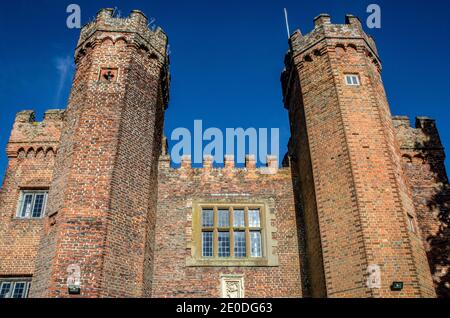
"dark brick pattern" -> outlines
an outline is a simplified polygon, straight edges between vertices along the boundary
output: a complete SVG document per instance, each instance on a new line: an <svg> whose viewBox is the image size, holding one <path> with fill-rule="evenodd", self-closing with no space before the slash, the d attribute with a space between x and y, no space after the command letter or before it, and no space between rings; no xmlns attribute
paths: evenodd
<svg viewBox="0 0 450 318"><path fill-rule="evenodd" d="M311 288L314 295L333 297L429 297L435 296L423 246L418 235L407 230L407 214L415 215L411 192L401 166L400 151L396 138L380 74L381 66L374 43L366 36L358 19L349 15L345 25L332 25L329 16L322 15L316 18L314 31L304 37L297 31L291 38L291 49L286 59L286 69L282 77L285 102L291 118L292 139L290 149L302 181L299 188L305 209L307 240L307 255L310 260L310 275L315 281ZM368 275L367 268L373 264L381 267L382 285L380 289L369 289L366 285ZM345 74L359 74L361 86L347 86L345 80ZM392 292L390 288L393 281L403 281L406 285L402 292ZM312 244L308 245L309 236Z"/></svg>
<svg viewBox="0 0 450 318"><path fill-rule="evenodd" d="M63 123L64 111L55 110L46 112L43 122L36 122L32 111L24 111L17 114L8 144L7 151L9 162L0 197L0 276L32 276L35 268L35 259L39 244L40 237L43 230L44 220L40 219L34 220L25 220L17 219L16 215L21 189L49 189L54 169L55 157L59 147L59 140Z"/></svg>
<svg viewBox="0 0 450 318"><path fill-rule="evenodd" d="M263 174L249 162L246 168L237 169L232 162L227 162L225 168L212 168L209 162L203 169L195 169L190 166L189 160L184 161L182 169L172 169L169 165L169 157L161 157L159 176L158 203L158 213L156 231L155 261L153 295L157 297L221 297L220 288L220 276L224 274L244 275L246 297L302 297L301 261L299 256L302 251L302 247L298 240L300 234L297 225L298 214L295 208L290 168L283 168L275 174ZM186 261L191 255L191 251L186 242L191 241L192 231L192 203L197 200L215 203L231 203L247 205L254 203L267 203L271 214L275 215L273 227L277 231L270 233L271 239L276 241L275 253L279 260L279 265L274 267L204 267L186 266Z"/></svg>
<svg viewBox="0 0 450 318"><path fill-rule="evenodd" d="M409 117L395 116L394 123L402 154L403 166L412 187L417 214L417 221L420 228L427 253L433 278L438 296L446 298L450 297L450 276L449 267L450 243L449 221L450 203L450 188L444 162L445 155L435 121L429 118L421 117L416 118L415 127L411 127Z"/></svg>

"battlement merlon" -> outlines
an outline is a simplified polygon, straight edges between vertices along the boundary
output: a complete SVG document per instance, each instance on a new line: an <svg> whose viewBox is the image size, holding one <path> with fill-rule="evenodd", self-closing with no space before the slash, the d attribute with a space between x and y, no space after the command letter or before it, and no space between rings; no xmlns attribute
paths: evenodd
<svg viewBox="0 0 450 318"><path fill-rule="evenodd" d="M98 12L95 20L83 26L75 53L75 61L77 65L89 51L100 43L106 40L111 40L114 44L120 41L124 41L129 47L133 47L141 51L151 59L156 61L161 69L161 85L164 108L167 109L169 101L170 81L168 46L168 38L161 28L158 27L154 32L149 26L149 22L147 18L141 11L133 10L127 18L116 17L114 14L115 9L103 9Z"/></svg>
<svg viewBox="0 0 450 318"><path fill-rule="evenodd" d="M290 167L279 168L279 161L277 156L268 155L266 159L266 166L258 168L256 164L257 162L255 155L247 155L245 158L245 166L242 168L236 168L235 163L235 157L232 155L224 155L224 163L222 167L213 167L214 158L211 156L204 156L203 161L203 168L193 168L192 163L192 158L190 155L186 155L181 158L181 167L172 169L170 165L171 160L169 155L162 155L160 158L160 163L163 169L169 169L173 171L194 171L198 172L205 171L207 172L212 170L219 171L254 172L264 175L271 175L276 174L280 171L290 171Z"/></svg>
<svg viewBox="0 0 450 318"><path fill-rule="evenodd" d="M402 149L415 149L417 150L424 149L444 150L436 124L436 120L426 117L416 117L415 122L415 127L411 127L410 119L406 116L392 116L394 127L397 133L397 138Z"/></svg>
<svg viewBox="0 0 450 318"><path fill-rule="evenodd" d="M293 53L294 57L302 54L323 41L330 40L342 40L343 42L357 40L364 42L367 48L378 61L381 66L381 61L378 55L376 44L373 38L365 33L360 20L356 17L350 14L346 15L346 20L345 24L332 24L330 15L326 14L321 14L314 19L314 29L308 34L304 35L298 30L292 34L289 40L291 52Z"/></svg>
<svg viewBox="0 0 450 318"><path fill-rule="evenodd" d="M283 94L283 99L285 108L289 108L290 95L292 92L292 85L295 81L297 68L302 66L305 61L310 61L314 59L316 55L321 55L329 50L332 51L337 47L352 47L359 51L363 51L381 73L382 67L381 59L379 58L375 42L372 37L366 34L359 19L352 15L346 15L346 24L332 24L330 15L326 14L321 14L314 19L314 28L310 33L303 35L298 29L290 36L289 43L290 48L285 57L285 67L281 75L281 79Z"/></svg>
<svg viewBox="0 0 450 318"><path fill-rule="evenodd" d="M38 123L35 119L35 112L31 110L26 110L17 113L7 147L7 153L8 157L16 157L19 151L22 149L26 150L32 148L35 150L41 148L45 150L51 148L54 152L58 147L64 120L65 110L49 110L45 112L43 121Z"/></svg>
<svg viewBox="0 0 450 318"><path fill-rule="evenodd" d="M114 9L108 8L107 9L103 9L98 12L95 20L85 25L81 30L77 48L74 55L77 56L79 51L82 50L92 37L97 33L117 33L128 34L137 44L147 46L147 47L151 53L156 53L164 62L167 58L167 48L168 40L167 36L162 29L158 27L154 32L149 27L149 22L144 13L138 10L133 10L128 17L124 18L114 16Z"/></svg>

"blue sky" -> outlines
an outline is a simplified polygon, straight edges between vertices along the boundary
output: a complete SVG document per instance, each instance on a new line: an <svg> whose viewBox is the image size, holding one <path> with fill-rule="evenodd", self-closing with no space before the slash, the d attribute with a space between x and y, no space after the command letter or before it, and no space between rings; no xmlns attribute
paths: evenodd
<svg viewBox="0 0 450 318"><path fill-rule="evenodd" d="M355 14L363 20L367 18L366 8L371 3L378 3L382 9L382 29L369 31L376 39L384 68L383 77L393 114L414 116L423 115L435 118L445 146L450 149L449 105L450 97L450 41L448 35L450 28L450 2L440 0L416 1L399 0L395 1L316 0L274 1L262 0L192 1L78 1L29 1L17 0L0 2L0 36L2 43L0 54L1 69L0 74L0 181L8 161L4 152L16 111L34 108L40 120L46 109L65 108L73 74L72 58L79 31L66 28L66 8L71 2L81 5L83 24L92 19L101 7L117 7L125 16L133 9L141 9L168 33L171 47L171 71L172 75L171 100L166 116L166 135L177 127L193 128L194 119L203 119L203 127L231 127L280 128L281 154L285 152L289 134L288 118L283 106L279 79L287 46L287 38L283 12L284 7L288 8L291 30L300 28L304 34L313 28L313 17L323 12L331 14L333 23L343 23L346 12Z"/></svg>

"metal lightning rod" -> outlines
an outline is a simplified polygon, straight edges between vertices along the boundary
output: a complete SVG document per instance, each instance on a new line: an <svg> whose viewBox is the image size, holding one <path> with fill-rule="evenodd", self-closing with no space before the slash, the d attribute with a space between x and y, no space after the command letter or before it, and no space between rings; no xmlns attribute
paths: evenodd
<svg viewBox="0 0 450 318"><path fill-rule="evenodd" d="M289 26L288 17L287 9L285 7L284 9L285 19L287 31L288 40L290 37L290 30Z"/></svg>

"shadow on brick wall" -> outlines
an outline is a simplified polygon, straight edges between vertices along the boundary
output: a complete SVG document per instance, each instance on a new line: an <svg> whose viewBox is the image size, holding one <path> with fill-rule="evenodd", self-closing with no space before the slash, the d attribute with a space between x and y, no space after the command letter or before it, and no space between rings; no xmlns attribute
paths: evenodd
<svg viewBox="0 0 450 318"><path fill-rule="evenodd" d="M429 164L431 172L434 174L437 186L436 191L429 199L426 204L430 212L435 211L439 211L435 221L439 223L438 231L434 233L424 233L425 239L428 244L427 254L435 284L437 293L440 298L450 298L450 188L444 163L445 159L445 155L440 142L436 127L433 125L429 127L424 127L423 130L427 137L426 141L421 144L416 144L416 148L420 149L425 159Z"/></svg>

